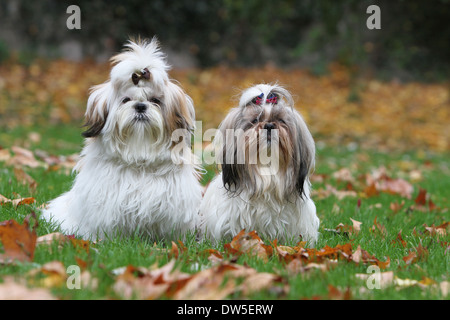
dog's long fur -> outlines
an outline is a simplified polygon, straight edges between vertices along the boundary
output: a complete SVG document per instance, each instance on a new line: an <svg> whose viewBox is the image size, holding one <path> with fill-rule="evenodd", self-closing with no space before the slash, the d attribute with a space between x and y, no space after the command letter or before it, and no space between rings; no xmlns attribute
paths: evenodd
<svg viewBox="0 0 450 320"><path fill-rule="evenodd" d="M171 137L173 132L178 129L184 130L184 142L190 146L190 137L194 126L195 114L192 101L177 84L170 80L167 73L169 68L156 40L128 41L124 51L111 59L113 65L109 80L92 88L85 113L87 130L82 134L87 138L79 161L74 169L77 174L71 190L52 201L42 215L45 219L57 222L66 233L75 233L86 238L104 237L117 234L126 236L139 233L156 240L181 237L196 227L202 189L198 181L198 171L191 159L182 158L171 152L175 144Z"/></svg>
<svg viewBox="0 0 450 320"><path fill-rule="evenodd" d="M238 107L232 109L220 125L220 134L215 139L217 160L221 165L222 171L210 184L204 196L200 210L202 234L211 239L218 240L236 235L241 229L254 230L264 236L282 241L295 240L299 236L313 244L318 238L319 220L316 215L316 208L310 197L310 187L309 176L314 167L315 155L314 141L302 117L294 108L293 98L287 90L277 85L261 84L250 88L243 92ZM266 152L275 160L277 165L274 170L270 166L262 164L259 157L261 151L271 147L275 147ZM239 138L246 153L239 163ZM228 136L228 131L235 132L239 130L244 133L242 137L238 135ZM277 96L277 103L269 103L266 99L270 96ZM256 98L262 94L263 103L256 103ZM252 163L249 158L256 153L257 159ZM265 128L271 128L269 133Z"/></svg>

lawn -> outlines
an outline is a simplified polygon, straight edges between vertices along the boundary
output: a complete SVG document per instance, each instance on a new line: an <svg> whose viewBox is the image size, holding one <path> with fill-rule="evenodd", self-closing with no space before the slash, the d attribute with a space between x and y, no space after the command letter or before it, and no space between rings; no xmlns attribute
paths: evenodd
<svg viewBox="0 0 450 320"><path fill-rule="evenodd" d="M236 90L257 82L276 82L287 85L298 99L296 106L305 118L316 141L317 149L315 173L312 177L313 197L321 223L319 240L314 248L309 248L299 239L289 243L279 243L273 239L263 239L249 230L232 240L217 244L197 240L194 233L182 242L152 242L136 236L128 239L114 238L88 242L60 233L57 227L39 219L40 209L48 201L70 189L74 177L71 170L82 147L81 127L88 87L106 80L109 67L56 61L51 63L36 63L26 67L13 64L0 66L1 75L5 75L0 85L0 292L0 298L8 298L14 292L14 298L99 299L389 299L448 299L449 269L450 174L448 125L450 117L448 91L445 84L402 84L363 80L356 85L344 70L334 66L327 75L316 77L300 70L228 70L224 67L207 70L176 71L172 73L196 102L197 120L203 120L203 130L217 126L232 104ZM202 181L205 186L217 170L209 165Z"/></svg>
<svg viewBox="0 0 450 320"><path fill-rule="evenodd" d="M65 238L36 246L33 258L28 261L1 262L0 279L33 288L23 292L25 298L37 288L42 288L54 297L62 299L151 298L186 298L185 294L200 298L301 299L444 299L448 288L449 257L448 252L448 191L450 187L448 155L417 152L390 154L346 148L322 147L317 150L317 165L313 179L313 195L321 222L320 231L321 235L315 249L304 248L302 243L277 244L271 239L260 239L253 235L234 242L213 245L207 242L197 242L194 234L182 243L154 243L135 237L131 239L106 239L95 243ZM63 156L53 165L46 165L41 150L46 150L48 155L70 155L79 151L82 143L79 127L58 126L39 131L30 127L28 131L16 130L6 133L10 140L2 140L4 162L0 162L0 193L8 199L33 197L35 202L28 204L2 203L0 221L13 219L23 224L25 218L33 211L39 217L39 206L70 188L74 176L64 167ZM27 140L38 165L36 168L17 164L15 144ZM67 268L72 265L79 266L88 279L77 289L68 289L71 274ZM368 268L371 264L380 268L381 289L369 289L367 284ZM38 237L57 232L58 228L38 219L35 230ZM370 180L395 182L401 186L396 190L371 188ZM154 282L154 273L164 272L164 289ZM260 287L253 288L248 284L259 278ZM211 275L220 280L199 281L203 277L209 280ZM25 172L30 179L24 179L20 172ZM164 267L175 271L165 274ZM34 218L30 218L30 229L34 223ZM186 281L196 289L187 288ZM217 266L227 266L227 272ZM362 252L362 259L354 258Z"/></svg>

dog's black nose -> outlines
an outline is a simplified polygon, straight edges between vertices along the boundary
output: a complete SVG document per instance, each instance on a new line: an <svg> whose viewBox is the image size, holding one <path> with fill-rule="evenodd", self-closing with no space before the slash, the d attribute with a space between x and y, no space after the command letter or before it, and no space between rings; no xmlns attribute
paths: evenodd
<svg viewBox="0 0 450 320"><path fill-rule="evenodd" d="M264 129L268 130L269 131L275 128L275 125L272 123L267 123L264 125Z"/></svg>
<svg viewBox="0 0 450 320"><path fill-rule="evenodd" d="M135 110L139 113L141 113L145 112L147 108L146 104L142 103L138 103L134 105Z"/></svg>

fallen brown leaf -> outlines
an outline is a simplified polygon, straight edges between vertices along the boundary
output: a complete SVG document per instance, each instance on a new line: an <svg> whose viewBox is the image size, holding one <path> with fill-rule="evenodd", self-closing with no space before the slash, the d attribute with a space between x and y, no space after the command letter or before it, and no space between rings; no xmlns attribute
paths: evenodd
<svg viewBox="0 0 450 320"><path fill-rule="evenodd" d="M402 258L406 265L410 265L418 261L418 257L416 252L412 251L410 251L408 255Z"/></svg>
<svg viewBox="0 0 450 320"><path fill-rule="evenodd" d="M427 191L424 189L420 188L417 197L415 199L415 204L419 206L424 206L426 205L426 201Z"/></svg>
<svg viewBox="0 0 450 320"><path fill-rule="evenodd" d="M40 163L36 160L32 151L16 146L14 146L10 148L14 152L14 156L8 159L7 163L8 165L17 166L27 166L31 168L36 168L40 166Z"/></svg>
<svg viewBox="0 0 450 320"><path fill-rule="evenodd" d="M21 168L14 167L14 174L18 182L24 185L27 185L30 191L33 192L35 191L38 185L36 181L30 176Z"/></svg>
<svg viewBox="0 0 450 320"><path fill-rule="evenodd" d="M396 239L391 242L394 244L395 244L399 243L402 247L406 247L407 245L406 241L404 240L403 239L401 235L401 229L397 235Z"/></svg>
<svg viewBox="0 0 450 320"><path fill-rule="evenodd" d="M373 226L369 230L375 234L379 234L383 237L385 237L387 233L386 228L382 225L377 222L377 217L375 217Z"/></svg>
<svg viewBox="0 0 450 320"><path fill-rule="evenodd" d="M405 205L405 201L403 199L401 203L396 202L390 203L389 208L395 213L399 212L404 206Z"/></svg>
<svg viewBox="0 0 450 320"><path fill-rule="evenodd" d="M184 286L174 293L173 298L179 300L221 300L237 290L237 285L235 279L230 276L230 272L245 267L229 264L220 264L194 274Z"/></svg>
<svg viewBox="0 0 450 320"><path fill-rule="evenodd" d="M386 272L381 272L377 274L378 285L379 284L380 285L380 289L384 289L394 284L394 272L392 271L388 271ZM370 278L368 277L373 277L373 274L369 273L370 274L355 274L356 278L363 280L367 280Z"/></svg>
<svg viewBox="0 0 450 320"><path fill-rule="evenodd" d="M124 271L119 274L113 287L114 291L120 296L126 299L136 298L139 299L156 299L166 295L171 296L183 287L184 285L192 276L174 269L175 261L174 259L159 268L140 268L132 266L127 266Z"/></svg>
<svg viewBox="0 0 450 320"><path fill-rule="evenodd" d="M241 283L240 288L245 297L250 294L264 290L268 289L273 288L275 283L282 283L283 279L281 276L270 273L264 272L259 273L255 273L249 276L245 277L243 282ZM281 290L287 291L286 287Z"/></svg>
<svg viewBox="0 0 450 320"><path fill-rule="evenodd" d="M37 237L36 234L35 229L37 225L37 220L34 212L26 218L25 217L24 223L20 224L14 220L8 220L0 223L0 241L2 244L4 253L0 255L0 263L11 262L15 260L22 261L31 261L33 260ZM29 221L31 216L36 220L30 231Z"/></svg>
<svg viewBox="0 0 450 320"><path fill-rule="evenodd" d="M326 231L330 231L335 232L341 234L347 235L358 234L360 231L360 227L362 223L363 222L360 222L351 218L349 219L352 221L352 225L348 225L341 223L337 225L335 229L325 229Z"/></svg>
<svg viewBox="0 0 450 320"><path fill-rule="evenodd" d="M265 245L261 238L257 235L256 231L252 231L247 233L245 230L241 230L232 240L231 243L225 245L224 247L226 252L234 255L249 254L257 257L265 261L271 256L273 252L273 248L269 245Z"/></svg>
<svg viewBox="0 0 450 320"><path fill-rule="evenodd" d="M55 242L62 243L66 241L67 239L67 237L63 234L59 232L54 232L56 233L52 233L41 236L37 238L36 243L37 245L44 244L50 245L51 244Z"/></svg>
<svg viewBox="0 0 450 320"><path fill-rule="evenodd" d="M56 298L51 294L49 290L42 288L28 288L26 285L17 283L13 280L8 277L3 279L4 283L0 283L0 300L56 300Z"/></svg>
<svg viewBox="0 0 450 320"><path fill-rule="evenodd" d="M35 203L35 198L31 197L14 199L9 199L4 196L0 194L0 205L3 205L7 203L11 203L16 208L21 205L31 204Z"/></svg>
<svg viewBox="0 0 450 320"><path fill-rule="evenodd" d="M425 224L422 226L424 226L427 233L432 236L440 236L445 237L450 226L450 222L444 222L444 223L436 227L433 223L431 226L429 226Z"/></svg>
<svg viewBox="0 0 450 320"><path fill-rule="evenodd" d="M328 285L328 299L333 300L350 300L351 298L351 294L350 287L347 287L345 291L343 291L331 285Z"/></svg>

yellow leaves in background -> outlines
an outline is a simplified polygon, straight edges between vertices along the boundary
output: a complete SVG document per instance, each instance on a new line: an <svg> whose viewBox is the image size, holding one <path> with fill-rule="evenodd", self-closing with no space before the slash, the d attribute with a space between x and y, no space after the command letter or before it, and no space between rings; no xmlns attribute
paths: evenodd
<svg viewBox="0 0 450 320"><path fill-rule="evenodd" d="M338 145L353 143L382 150L424 148L428 148L438 151L448 151L450 146L450 131L447 126L450 121L450 96L447 84L434 84L383 82L372 79L352 79L347 69L335 64L331 64L327 75L318 77L299 69L284 70L269 66L256 69L232 69L221 66L209 69L200 69L172 70L169 75L177 80L194 101L197 120L203 121L203 129L216 128L226 115L229 109L236 106L241 90L257 83L279 83L291 91L295 97L296 107L305 118L317 142ZM27 67L15 64L0 66L0 125L8 127L27 126L34 124L81 122L84 114L89 88L107 80L109 76L109 65L89 62L77 63L65 61L45 61L37 60Z"/></svg>

